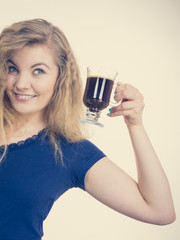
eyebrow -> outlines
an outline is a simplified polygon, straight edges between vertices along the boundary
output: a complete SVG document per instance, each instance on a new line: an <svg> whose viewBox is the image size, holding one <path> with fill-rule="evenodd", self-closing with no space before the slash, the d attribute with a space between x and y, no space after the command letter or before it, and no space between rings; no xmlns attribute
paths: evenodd
<svg viewBox="0 0 180 240"><path fill-rule="evenodd" d="M13 61L9 59L7 62L12 64L17 67L17 66Z"/></svg>
<svg viewBox="0 0 180 240"><path fill-rule="evenodd" d="M32 64L31 68L37 67L38 66L43 65L49 69L51 68L46 64L44 63L37 63L33 65ZM18 67L10 58L7 62L12 64L17 67Z"/></svg>
<svg viewBox="0 0 180 240"><path fill-rule="evenodd" d="M30 67L32 68L36 67L40 65L43 65L49 69L51 68L46 64L44 63L37 63L32 66Z"/></svg>

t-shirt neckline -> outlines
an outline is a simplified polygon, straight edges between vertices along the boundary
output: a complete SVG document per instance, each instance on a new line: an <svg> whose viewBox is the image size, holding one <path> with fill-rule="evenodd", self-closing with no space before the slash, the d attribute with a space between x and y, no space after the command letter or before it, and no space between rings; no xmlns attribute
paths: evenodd
<svg viewBox="0 0 180 240"><path fill-rule="evenodd" d="M17 142L8 144L7 145L8 148L12 148L26 145L27 143L31 143L35 141L44 133L45 129L45 128L41 130L36 134L32 135L32 136L25 139L26 140L21 140ZM1 149L5 147L5 145L1 145L0 148Z"/></svg>

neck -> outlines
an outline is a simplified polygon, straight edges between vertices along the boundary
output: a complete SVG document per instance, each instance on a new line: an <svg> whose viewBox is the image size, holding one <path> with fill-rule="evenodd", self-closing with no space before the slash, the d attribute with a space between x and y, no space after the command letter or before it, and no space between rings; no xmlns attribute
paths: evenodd
<svg viewBox="0 0 180 240"><path fill-rule="evenodd" d="M46 125L43 120L42 117L42 116L33 115L33 116L26 115L22 115L18 117L15 124L13 125L12 129L7 129L7 134L10 135L17 135L17 136L29 134L35 134L39 132L41 130L46 127Z"/></svg>

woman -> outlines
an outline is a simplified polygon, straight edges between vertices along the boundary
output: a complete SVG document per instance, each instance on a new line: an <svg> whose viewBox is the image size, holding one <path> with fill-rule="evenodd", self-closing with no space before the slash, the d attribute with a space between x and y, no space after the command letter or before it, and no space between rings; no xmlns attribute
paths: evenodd
<svg viewBox="0 0 180 240"><path fill-rule="evenodd" d="M110 110L109 117L123 116L130 135L136 158L138 182L136 182L110 160L99 149L86 139L78 121L82 116L82 87L78 67L69 43L63 33L56 27L41 18L17 23L4 29L0 36L0 143L1 147L0 182L0 239L27 239L40 240L43 234L42 224L53 204L64 192L73 187L80 187L97 199L113 209L128 216L144 222L161 225L172 223L175 219L175 213L168 180L164 172L149 140L142 123L142 115L144 104L142 94L133 86L126 84L119 84L115 91L115 100L122 101L120 105Z"/></svg>

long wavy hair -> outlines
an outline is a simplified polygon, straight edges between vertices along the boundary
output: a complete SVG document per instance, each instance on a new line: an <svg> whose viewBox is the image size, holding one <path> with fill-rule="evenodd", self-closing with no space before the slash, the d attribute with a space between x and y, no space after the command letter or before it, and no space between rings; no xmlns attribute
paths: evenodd
<svg viewBox="0 0 180 240"><path fill-rule="evenodd" d="M74 142L79 141L85 138L83 126L78 123L78 120L81 119L84 113L84 108L82 102L82 85L79 68L70 45L63 32L57 27L45 20L41 19L34 19L32 20L28 20L15 23L10 26L5 28L0 35L0 136L6 143L6 136L5 127L12 127L16 122L17 114L13 108L5 90L6 88L6 82L8 71L7 61L15 55L20 50L25 46L41 44L47 45L53 52L57 64L59 68L59 74L55 85L54 92L50 101L46 107L44 113L44 120L47 127L46 132L55 150L55 155L59 152L62 157L61 149L56 137L59 134L66 138L70 142ZM5 144L4 152L0 160L2 160L7 150L7 145Z"/></svg>

